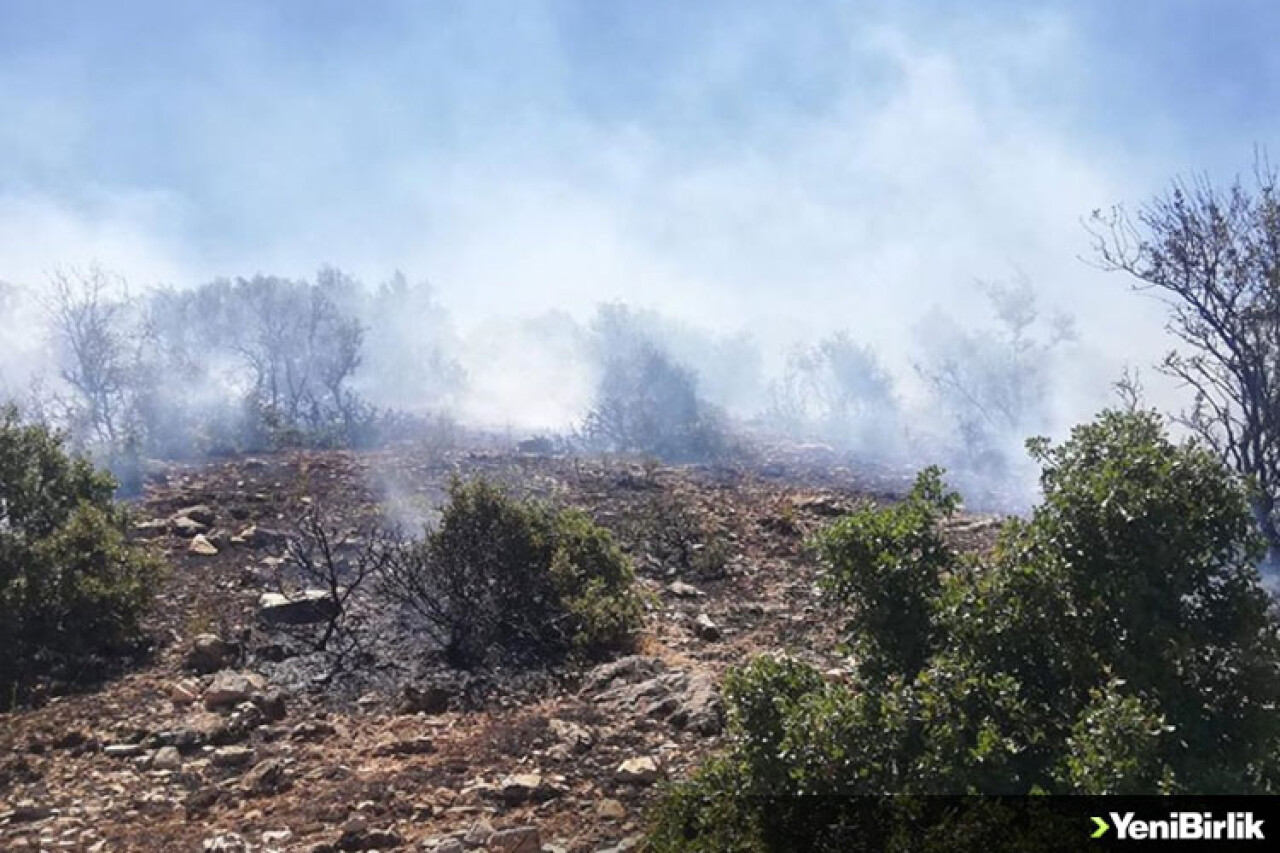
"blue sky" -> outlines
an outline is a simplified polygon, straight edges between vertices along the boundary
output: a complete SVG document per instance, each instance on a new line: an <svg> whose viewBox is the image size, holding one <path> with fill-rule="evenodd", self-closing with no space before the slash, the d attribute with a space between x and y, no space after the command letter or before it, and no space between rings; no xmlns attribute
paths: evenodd
<svg viewBox="0 0 1280 853"><path fill-rule="evenodd" d="M839 324L881 344L903 338L921 307L969 310L975 281L1024 273L1060 305L1094 318L1101 341L1151 319L1119 283L1080 263L1087 245L1079 220L1095 207L1144 198L1177 173L1201 169L1226 177L1249 166L1254 143L1280 149L1280 6L1260 0L1081 2L561 2L61 2L0 0L0 278L32 284L57 265L100 262L142 286L264 271L302 275L330 262L375 280L396 268L431 280L464 320L497 310L525 313L556 306L580 311L601 298L623 298L717 325L799 334Z"/></svg>

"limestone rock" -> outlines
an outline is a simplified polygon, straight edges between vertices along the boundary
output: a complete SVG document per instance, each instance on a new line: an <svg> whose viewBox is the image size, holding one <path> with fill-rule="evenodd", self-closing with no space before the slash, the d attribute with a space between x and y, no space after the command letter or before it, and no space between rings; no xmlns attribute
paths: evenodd
<svg viewBox="0 0 1280 853"><path fill-rule="evenodd" d="M597 807L596 812L597 816L605 820L618 821L624 820L627 815L625 807L620 801L611 798L607 798L600 801Z"/></svg>
<svg viewBox="0 0 1280 853"><path fill-rule="evenodd" d="M384 742L375 747L373 755L382 757L419 755L428 754L434 751L434 745L431 739L426 737L414 737L410 738Z"/></svg>
<svg viewBox="0 0 1280 853"><path fill-rule="evenodd" d="M181 509L174 513L174 518L187 518L207 527L212 525L216 519L216 515L210 507L204 504L198 504Z"/></svg>
<svg viewBox="0 0 1280 853"><path fill-rule="evenodd" d="M659 766L655 759L645 756L628 759L618 766L614 774L616 780L623 783L644 785L651 784L659 778L660 773Z"/></svg>
<svg viewBox="0 0 1280 853"><path fill-rule="evenodd" d="M208 531L208 526L188 517L182 516L178 516L169 520L168 524L170 531L179 536L185 538L192 538Z"/></svg>
<svg viewBox="0 0 1280 853"><path fill-rule="evenodd" d="M238 543L243 543L254 549L279 547L283 548L288 544L290 537L286 532L254 525L244 529L232 539Z"/></svg>
<svg viewBox="0 0 1280 853"><path fill-rule="evenodd" d="M699 613L695 620L695 630L697 634L701 639L709 641L716 641L722 638L722 632L718 625L705 613Z"/></svg>
<svg viewBox="0 0 1280 853"><path fill-rule="evenodd" d="M134 533L137 537L145 539L153 539L163 535L170 529L170 520L161 518L134 523L133 528Z"/></svg>
<svg viewBox="0 0 1280 853"><path fill-rule="evenodd" d="M498 797L508 804L518 804L528 802L542 802L554 798L562 793L561 789L545 780L541 773L519 773L508 776L501 782L496 791Z"/></svg>
<svg viewBox="0 0 1280 853"><path fill-rule="evenodd" d="M184 660L185 667L201 674L213 673L232 665L239 652L238 646L228 642L213 634L200 634L194 638Z"/></svg>
<svg viewBox="0 0 1280 853"><path fill-rule="evenodd" d="M251 747L239 746L224 746L216 749L210 756L210 761L214 766L223 767L239 767L250 763L254 756L254 751Z"/></svg>
<svg viewBox="0 0 1280 853"><path fill-rule="evenodd" d="M102 751L107 757L116 758L132 758L143 754L145 750L141 744L124 743L107 745Z"/></svg>
<svg viewBox="0 0 1280 853"><path fill-rule="evenodd" d="M218 553L217 547L203 534L196 534L191 540L188 546L189 553L200 556L212 556Z"/></svg>
<svg viewBox="0 0 1280 853"><path fill-rule="evenodd" d="M251 853L252 848L242 836L236 833L223 833L203 840L202 849L205 853Z"/></svg>
<svg viewBox="0 0 1280 853"><path fill-rule="evenodd" d="M679 598L695 598L703 596L703 592L687 582L677 580L668 585L667 589L673 595Z"/></svg>
<svg viewBox="0 0 1280 853"><path fill-rule="evenodd" d="M323 622L338 614L338 604L328 590L318 589L307 589L287 596L281 593L264 593L259 597L258 612L259 619L266 625L299 625Z"/></svg>
<svg viewBox="0 0 1280 853"><path fill-rule="evenodd" d="M181 768L182 762L181 756L179 750L174 746L165 746L157 750L150 762L150 768L157 770L177 770Z"/></svg>
<svg viewBox="0 0 1280 853"><path fill-rule="evenodd" d="M277 759L269 759L259 763L246 773L241 783L241 787L244 792L253 795L265 796L279 793L291 787L292 782L286 770L284 763Z"/></svg>
<svg viewBox="0 0 1280 853"><path fill-rule="evenodd" d="M541 853L541 841L540 834L536 827L527 826L494 832L488 839L487 850L491 853Z"/></svg>
<svg viewBox="0 0 1280 853"><path fill-rule="evenodd" d="M209 710L229 709L251 699L254 694L266 688L266 680L259 674L248 672L238 672L227 670L216 674L211 683L204 691L203 700L205 707Z"/></svg>

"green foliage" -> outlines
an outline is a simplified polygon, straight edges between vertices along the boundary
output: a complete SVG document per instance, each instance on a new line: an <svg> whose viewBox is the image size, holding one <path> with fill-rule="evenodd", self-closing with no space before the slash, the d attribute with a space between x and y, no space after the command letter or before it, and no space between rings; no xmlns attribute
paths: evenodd
<svg viewBox="0 0 1280 853"><path fill-rule="evenodd" d="M554 534L555 546L549 569L556 596L566 613L573 650L579 655L591 657L629 647L642 620L641 600L633 589L634 577L631 567L608 531L596 525L583 513L573 510L562 510L555 514Z"/></svg>
<svg viewBox="0 0 1280 853"><path fill-rule="evenodd" d="M64 449L61 437L40 426L21 424L16 408L0 409L0 645L7 651L0 663L0 695L17 695L35 677L53 675L67 680L92 674L93 660L120 653L139 637L139 621L149 602L158 569L151 559L125 542L123 510L111 501L116 482L82 458L71 457Z"/></svg>
<svg viewBox="0 0 1280 853"><path fill-rule="evenodd" d="M1169 766L1161 760L1165 740L1176 730L1141 697L1124 693L1124 682L1113 678L1103 687L1091 690L1089 702L1079 715L1070 735L1065 763L1066 781L1071 788L1101 794L1113 794L1137 792L1168 792L1174 785Z"/></svg>
<svg viewBox="0 0 1280 853"><path fill-rule="evenodd" d="M1274 710L1280 695L1280 647L1255 566L1260 554L1241 486L1214 457L1194 444L1173 444L1154 414L1109 412L1074 431L1066 443L1032 442L1033 455L1041 462L1044 499L1028 521L1009 520L990 558L961 560L947 551L935 523L956 505L934 470L924 473L906 501L883 510L861 509L817 538L830 602L850 617L853 643L861 657L858 681L850 686L825 682L817 671L793 661L756 660L726 677L732 747L685 787L676 786L654 813L654 849L784 849L788 834L811 832L812 809L787 806L789 795L824 794L1276 792L1280 787L1280 723ZM712 784L765 798L705 796ZM698 847L705 831L723 847ZM735 829L707 829L712 817ZM845 815L836 820L865 821L865 815Z"/></svg>
<svg viewBox="0 0 1280 853"><path fill-rule="evenodd" d="M923 470L906 500L885 509L863 506L819 534L814 542L825 569L820 583L832 602L852 612L851 637L864 677L879 679L894 675L911 678L923 664L931 647L931 612L944 571L954 563L954 556L937 530L938 519L949 515L958 507L959 496L945 490L938 467Z"/></svg>
<svg viewBox="0 0 1280 853"><path fill-rule="evenodd" d="M421 541L404 546L390 560L383 577L383 592L421 616L424 625L455 666L472 667L498 657L527 661L555 659L568 654L591 657L628 646L641 622L641 603L633 587L632 569L608 533L578 511L554 509L541 503L516 499L488 481L452 482L439 525Z"/></svg>

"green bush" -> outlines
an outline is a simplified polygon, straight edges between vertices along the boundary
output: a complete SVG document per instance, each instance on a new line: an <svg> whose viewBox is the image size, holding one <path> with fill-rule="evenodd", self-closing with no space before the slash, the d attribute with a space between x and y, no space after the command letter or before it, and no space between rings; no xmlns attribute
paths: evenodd
<svg viewBox="0 0 1280 853"><path fill-rule="evenodd" d="M584 514L575 510L560 510L554 514L554 551L548 568L556 598L566 615L569 637L574 652L581 656L592 657L629 648L642 619L641 602L633 587L634 577L631 567L608 531L596 525Z"/></svg>
<svg viewBox="0 0 1280 853"><path fill-rule="evenodd" d="M935 472L925 472L907 501L884 510L862 509L818 538L829 599L851 622L852 646L862 657L854 685L831 684L803 663L754 661L725 679L732 741L729 750L688 782L673 788L654 813L653 849L782 849L799 838L823 847L812 826L867 821L867 812L827 814L822 822L795 794L1069 793L1274 793L1280 790L1279 648L1277 624L1255 570L1260 554L1241 486L1208 452L1193 444L1172 444L1154 414L1108 412L1055 447L1039 439L1030 446L1042 466L1043 500L1027 521L1008 521L993 555L981 562L949 553L935 525L955 505ZM754 796L709 796L713 786Z"/></svg>
<svg viewBox="0 0 1280 853"><path fill-rule="evenodd" d="M125 542L125 514L111 499L116 485L110 475L65 452L61 437L38 425L22 425L15 407L0 408L0 646L6 650L0 661L0 694L8 704L36 679L47 677L68 681L92 676L103 657L118 655L139 639L139 621L149 603L159 570L154 560Z"/></svg>
<svg viewBox="0 0 1280 853"><path fill-rule="evenodd" d="M550 660L570 655L593 657L628 646L640 624L642 611L629 564L609 534L580 513L515 498L483 479L466 483L454 480L439 525L418 542L405 545L391 559L383 577L383 592L419 617L428 634L442 647L449 661L459 667L473 667L499 658L527 662Z"/></svg>
<svg viewBox="0 0 1280 853"><path fill-rule="evenodd" d="M829 599L852 614L851 638L865 677L882 678L894 674L910 678L921 668L931 648L931 611L939 589L942 573L954 563L954 556L937 529L937 520L953 513L958 505L959 496L944 489L940 468L930 468L921 473L905 501L883 509L864 505L815 537L816 549L825 568L820 582Z"/></svg>

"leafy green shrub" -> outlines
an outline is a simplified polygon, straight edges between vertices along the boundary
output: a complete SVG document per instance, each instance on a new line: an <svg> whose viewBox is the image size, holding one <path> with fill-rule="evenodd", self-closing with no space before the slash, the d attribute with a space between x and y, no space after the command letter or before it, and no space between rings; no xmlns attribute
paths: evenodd
<svg viewBox="0 0 1280 853"><path fill-rule="evenodd" d="M960 498L944 488L939 468L930 468L921 473L906 500L884 509L862 506L815 537L816 548L825 568L820 582L829 599L852 612L851 637L865 676L880 678L895 674L910 678L920 669L931 648L931 611L940 586L942 573L954 563L954 556L937 529L937 521L955 511Z"/></svg>
<svg viewBox="0 0 1280 853"><path fill-rule="evenodd" d="M418 542L405 545L390 560L383 577L383 592L418 616L429 635L444 649L447 659L456 666L471 667L501 656L520 661L550 660L572 654L588 657L626 647L640 624L641 608L630 566L609 535L580 513L516 499L484 480L454 481L439 525Z"/></svg>
<svg viewBox="0 0 1280 853"><path fill-rule="evenodd" d="M1193 444L1171 444L1155 414L1107 412L1058 446L1032 441L1032 453L1042 464L1043 501L1028 521L1008 521L994 554L983 563L950 556L934 525L954 504L935 472L925 472L907 501L884 510L860 510L818 539L830 601L851 617L855 648L864 656L854 685L827 684L817 671L797 662L754 661L726 678L731 740L728 752L667 795L654 814L653 849L820 849L813 826L847 823L870 827L866 811L817 816L796 794L1071 793L1255 793L1280 791L1280 723L1274 710L1280 695L1279 629L1255 570L1260 554L1241 485L1208 452ZM712 797L712 787L754 795Z"/></svg>
<svg viewBox="0 0 1280 853"><path fill-rule="evenodd" d="M628 648L642 619L641 599L633 590L634 576L630 565L607 530L596 525L584 514L575 510L560 510L554 517L554 549L548 569L557 600L566 613L569 637L575 653L588 657Z"/></svg>
<svg viewBox="0 0 1280 853"><path fill-rule="evenodd" d="M94 674L94 661L126 650L139 636L139 621L151 598L158 570L153 560L124 541L125 514L111 499L116 484L109 474L94 469L88 461L67 455L61 437L41 425L22 425L15 407L0 409L0 646L6 650L0 661L0 695L8 702L39 676L73 680Z"/></svg>

